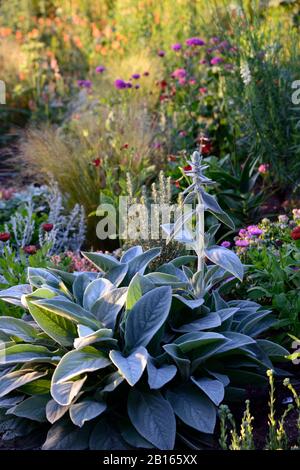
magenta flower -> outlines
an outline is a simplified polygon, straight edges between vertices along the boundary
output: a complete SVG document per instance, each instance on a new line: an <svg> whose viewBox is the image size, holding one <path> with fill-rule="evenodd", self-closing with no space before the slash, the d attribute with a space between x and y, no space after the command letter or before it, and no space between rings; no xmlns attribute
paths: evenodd
<svg viewBox="0 0 300 470"><path fill-rule="evenodd" d="M211 43L214 44L218 44L220 41L221 40L217 37L212 37L210 40Z"/></svg>
<svg viewBox="0 0 300 470"><path fill-rule="evenodd" d="M205 42L201 39L197 37L193 37L186 40L186 45L189 46L201 46L205 45Z"/></svg>
<svg viewBox="0 0 300 470"><path fill-rule="evenodd" d="M106 69L106 67L102 65L98 66L97 66L95 70L97 73L103 73Z"/></svg>
<svg viewBox="0 0 300 470"><path fill-rule="evenodd" d="M255 225L252 225L247 227L247 230L251 237L252 236L258 236L262 234L263 232L264 231L259 228L259 227Z"/></svg>
<svg viewBox="0 0 300 470"><path fill-rule="evenodd" d="M185 69L183 68L178 68L180 69L176 69L172 74L173 79L174 78L181 79L186 78L187 73Z"/></svg>
<svg viewBox="0 0 300 470"><path fill-rule="evenodd" d="M195 85L197 83L195 78L191 78L189 81L190 86L191 85Z"/></svg>
<svg viewBox="0 0 300 470"><path fill-rule="evenodd" d="M199 91L201 94L206 94L208 91L209 90L205 87L201 87L200 86Z"/></svg>
<svg viewBox="0 0 300 470"><path fill-rule="evenodd" d="M92 86L92 82L89 80L78 80L77 83L78 86L82 88L90 89Z"/></svg>
<svg viewBox="0 0 300 470"><path fill-rule="evenodd" d="M164 57L165 55L165 51L163 50L159 50L158 53L159 58L160 57Z"/></svg>
<svg viewBox="0 0 300 470"><path fill-rule="evenodd" d="M210 62L211 65L217 65L223 62L223 58L219 57L213 57Z"/></svg>
<svg viewBox="0 0 300 470"><path fill-rule="evenodd" d="M183 48L182 47L181 43L176 43L171 46L174 51L179 51Z"/></svg>
<svg viewBox="0 0 300 470"><path fill-rule="evenodd" d="M128 85L124 80L120 79L116 79L114 83L115 88L119 89L123 89L128 87Z"/></svg>
<svg viewBox="0 0 300 470"><path fill-rule="evenodd" d="M235 241L235 245L239 247L247 247L249 246L249 242L247 240L243 239L244 240L237 240Z"/></svg>
<svg viewBox="0 0 300 470"><path fill-rule="evenodd" d="M136 80L137 79L141 78L140 77L140 74L136 73L134 73L134 75L133 73L131 77Z"/></svg>
<svg viewBox="0 0 300 470"><path fill-rule="evenodd" d="M205 59L201 59L199 62L200 66L201 65L207 64L207 60Z"/></svg>
<svg viewBox="0 0 300 470"><path fill-rule="evenodd" d="M226 248L230 248L231 244L229 241L223 241L221 244L221 246Z"/></svg>

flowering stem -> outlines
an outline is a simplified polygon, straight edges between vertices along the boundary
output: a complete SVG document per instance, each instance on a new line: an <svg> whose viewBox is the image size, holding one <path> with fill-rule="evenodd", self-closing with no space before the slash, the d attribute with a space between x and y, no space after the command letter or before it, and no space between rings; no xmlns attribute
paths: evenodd
<svg viewBox="0 0 300 470"><path fill-rule="evenodd" d="M204 215L204 206L201 193L201 181L199 177L201 170L201 157L198 152L194 152L192 156L192 170L194 174L193 177L193 182L195 185L195 192L197 193L196 220L196 250L198 258L197 270L202 272L205 255L204 254L204 232L205 228Z"/></svg>

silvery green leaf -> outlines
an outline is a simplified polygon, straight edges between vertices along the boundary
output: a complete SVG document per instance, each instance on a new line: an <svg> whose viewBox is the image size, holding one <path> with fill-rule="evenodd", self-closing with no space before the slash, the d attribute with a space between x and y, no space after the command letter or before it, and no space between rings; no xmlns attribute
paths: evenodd
<svg viewBox="0 0 300 470"><path fill-rule="evenodd" d="M277 361L282 360L287 356L289 355L289 351L284 348L278 344L265 339L258 339L257 342L258 346L264 351L271 360Z"/></svg>
<svg viewBox="0 0 300 470"><path fill-rule="evenodd" d="M208 230L206 232L204 236L205 236L205 244L207 247L214 238L217 232L221 225L219 224L215 224L211 226L210 226Z"/></svg>
<svg viewBox="0 0 300 470"><path fill-rule="evenodd" d="M102 392L111 392L115 390L124 380L124 377L118 372L113 372L107 376L103 384Z"/></svg>
<svg viewBox="0 0 300 470"><path fill-rule="evenodd" d="M178 369L183 379L184 380L188 380L190 373L191 362L190 361L182 352L177 345L173 343L174 344L167 344L163 346L163 348L166 352L173 360L177 366Z"/></svg>
<svg viewBox="0 0 300 470"><path fill-rule="evenodd" d="M126 264L121 264L118 266L116 266L112 268L109 272L105 274L104 278L107 279L113 284L117 287L122 283L127 273L128 269L128 265Z"/></svg>
<svg viewBox="0 0 300 470"><path fill-rule="evenodd" d="M175 288L176 287L186 287L188 283L186 281L184 282L173 275L160 272L152 272L144 276L146 279L150 279L155 285L160 286L168 286L168 285Z"/></svg>
<svg viewBox="0 0 300 470"><path fill-rule="evenodd" d="M87 286L84 292L83 299L83 308L87 310L91 310L96 301L100 299L104 294L113 289L113 285L109 280L102 278L93 281Z"/></svg>
<svg viewBox="0 0 300 470"><path fill-rule="evenodd" d="M191 332L206 330L217 327L221 325L221 321L219 316L216 312L212 312L210 313L202 316L198 319L189 323L183 325L173 330L186 333Z"/></svg>
<svg viewBox="0 0 300 470"><path fill-rule="evenodd" d="M85 399L75 403L71 405L69 411L71 420L76 426L83 427L84 423L91 420L100 415L105 411L107 407L106 403L102 400L98 401L91 399Z"/></svg>
<svg viewBox="0 0 300 470"><path fill-rule="evenodd" d="M155 286L151 280L146 278L147 277L140 275L142 274L137 273L132 279L129 285L127 294L126 305L126 310L131 310L137 301L145 294L154 288Z"/></svg>
<svg viewBox="0 0 300 470"><path fill-rule="evenodd" d="M99 344L100 342L102 347L105 343L105 345L111 347L116 347L118 343L117 340L112 338L113 334L112 330L110 329L103 328L93 332L87 335L79 337L74 340L74 345L75 349L80 349L86 346L96 343Z"/></svg>
<svg viewBox="0 0 300 470"><path fill-rule="evenodd" d="M219 381L223 383L224 387L228 387L227 386L230 382L230 381L227 375L216 372L211 370L207 370L207 371L211 376L215 378Z"/></svg>
<svg viewBox="0 0 300 470"><path fill-rule="evenodd" d="M54 275L46 269L42 268L35 268L29 267L28 270L28 279L31 285L32 286L38 288L44 285L48 285L55 288L59 289L62 282L58 277Z"/></svg>
<svg viewBox="0 0 300 470"><path fill-rule="evenodd" d="M136 273L143 274L147 268L148 264L160 255L161 249L159 248L153 248L137 256L130 261L128 263L128 270L123 282L126 286L129 284L132 278Z"/></svg>
<svg viewBox="0 0 300 470"><path fill-rule="evenodd" d="M71 384L75 386L76 382L70 382L72 379L81 374L94 371L104 368L112 364L106 354L98 350L91 346L87 346L79 350L73 350L65 354L57 366L52 377L51 390L52 397L61 405L69 405L74 397L74 391ZM77 395L79 390L75 390ZM64 388L67 383L69 385Z"/></svg>
<svg viewBox="0 0 300 470"><path fill-rule="evenodd" d="M51 394L54 399L58 403L63 406L69 406L73 400L80 392L87 378L87 374L83 378L76 380L67 381L63 383L52 383L51 388Z"/></svg>
<svg viewBox="0 0 300 470"><path fill-rule="evenodd" d="M46 405L49 400L49 395L37 395L27 398L20 403L9 409L6 414L12 414L16 416L29 419L34 421L41 422L46 422L46 411L45 413Z"/></svg>
<svg viewBox="0 0 300 470"><path fill-rule="evenodd" d="M20 369L20 370L9 372L1 376L0 381L0 398L6 395L12 391L21 387L26 384L46 375L47 375L47 371L35 371L32 369Z"/></svg>
<svg viewBox="0 0 300 470"><path fill-rule="evenodd" d="M10 336L16 336L22 339L26 342L34 341L38 335L38 331L28 322L17 318L6 316L0 316L0 330L6 334Z"/></svg>
<svg viewBox="0 0 300 470"><path fill-rule="evenodd" d="M208 378L204 377L200 378L196 378L192 376L191 378L192 382L204 392L212 401L218 407L223 400L224 398L224 386L222 382L221 381Z"/></svg>
<svg viewBox="0 0 300 470"><path fill-rule="evenodd" d="M218 355L234 349L239 349L247 345L255 344L257 342L252 338L250 337L240 333L230 331L228 332L222 332L222 333L226 339L230 340L222 346L218 351Z"/></svg>
<svg viewBox="0 0 300 470"><path fill-rule="evenodd" d="M121 260L121 263L127 263L134 259L136 257L142 254L143 252L143 250L141 246L134 246L130 248L122 255L120 262Z"/></svg>
<svg viewBox="0 0 300 470"><path fill-rule="evenodd" d="M186 384L167 391L167 400L170 402L175 413L184 423L201 432L212 434L214 431L216 420L216 409L210 399L202 392L193 385Z"/></svg>
<svg viewBox="0 0 300 470"><path fill-rule="evenodd" d="M86 273L81 273L77 275L72 287L73 295L77 303L81 304L82 306L84 293L87 287L92 281L91 277Z"/></svg>
<svg viewBox="0 0 300 470"><path fill-rule="evenodd" d="M223 211L214 197L206 192L202 189L201 192L202 199L206 210L210 212L222 222L233 230L235 230L235 226L234 223L230 217Z"/></svg>
<svg viewBox="0 0 300 470"><path fill-rule="evenodd" d="M213 246L206 249L205 254L210 261L217 265L221 267L242 281L243 277L243 266L239 258L235 253L228 249L220 246Z"/></svg>
<svg viewBox="0 0 300 470"><path fill-rule="evenodd" d="M77 304L68 300L62 296L51 299L33 301L30 303L41 310L44 314L48 316L48 312L65 318L73 322L85 325L93 329L99 327L99 323L93 314L88 311ZM52 335L49 333L50 337Z"/></svg>
<svg viewBox="0 0 300 470"><path fill-rule="evenodd" d="M136 389L132 389L129 394L128 399L128 413L132 423L138 432L141 435L158 449L163 450L172 450L175 444L176 428L176 422L173 410L167 400L165 400L159 392L155 391L147 392L148 391L142 392Z"/></svg>
<svg viewBox="0 0 300 470"><path fill-rule="evenodd" d="M178 268L187 264L194 263L197 259L197 257L193 255L183 255L185 256L180 256L170 261L170 264L172 264Z"/></svg>
<svg viewBox="0 0 300 470"><path fill-rule="evenodd" d="M60 360L60 356L50 351L45 347L32 344L17 344L0 350L0 365L5 365L23 363L30 363L34 362L43 363L55 363Z"/></svg>
<svg viewBox="0 0 300 470"><path fill-rule="evenodd" d="M176 366L172 365L164 364L157 368L153 359L149 359L147 363L148 382L150 389L160 389L167 383L173 379L176 374L177 370Z"/></svg>
<svg viewBox="0 0 300 470"><path fill-rule="evenodd" d="M215 349L215 347L221 347L223 343L228 342L228 339L223 335L218 333L210 332L193 332L191 333L187 333L181 336L175 340L175 344L178 346L182 353L186 353L190 352L194 350L199 350L199 355L205 352L211 348Z"/></svg>
<svg viewBox="0 0 300 470"><path fill-rule="evenodd" d="M48 421L52 424L57 421L69 410L69 406L63 406L57 403L55 400L51 399L52 400L49 400L46 406L46 416Z"/></svg>
<svg viewBox="0 0 300 470"><path fill-rule="evenodd" d="M152 444L141 436L130 422L129 420L127 421L121 421L120 424L120 428L121 434L123 438L128 444L134 448L151 449L155 448Z"/></svg>
<svg viewBox="0 0 300 470"><path fill-rule="evenodd" d="M68 419L68 421L64 419L58 422L51 426L48 432L46 440L42 447L42 450L84 450L88 448L90 432L90 428L87 424L83 428L75 427Z"/></svg>
<svg viewBox="0 0 300 470"><path fill-rule="evenodd" d="M107 420L109 419L100 418L96 425L92 431L90 436L89 445L90 450L105 450L109 451L118 450L126 450L131 449L126 442L125 442L120 433L112 423Z"/></svg>
<svg viewBox="0 0 300 470"><path fill-rule="evenodd" d="M23 295L26 295L31 293L32 289L30 285L28 284L22 284L3 290L0 291L0 299L11 304L18 306L23 306L21 299Z"/></svg>
<svg viewBox="0 0 300 470"><path fill-rule="evenodd" d="M129 312L126 318L125 327L125 344L128 351L139 346L146 346L164 323L168 317L171 305L172 292L170 287L163 286L154 289L148 292L140 298Z"/></svg>
<svg viewBox="0 0 300 470"><path fill-rule="evenodd" d="M101 322L104 327L113 329L115 326L116 320L119 313L123 307L126 301L127 295L127 287L111 289L107 292L98 300L94 304L91 310L96 319Z"/></svg>
<svg viewBox="0 0 300 470"><path fill-rule="evenodd" d="M86 258L95 266L102 271L106 272L117 266L120 264L118 260L112 256L110 255L99 253L94 253L82 252L82 255Z"/></svg>
<svg viewBox="0 0 300 470"><path fill-rule="evenodd" d="M173 298L177 299L182 303L188 307L188 308L193 309L199 308L204 303L204 299L202 298L192 299L188 299L178 294L174 294L173 297Z"/></svg>
<svg viewBox="0 0 300 470"><path fill-rule="evenodd" d="M32 316L36 322L45 333L61 345L64 346L71 346L73 342L77 335L75 323L64 317L51 312L32 301L26 296L27 305L28 303L29 310Z"/></svg>
<svg viewBox="0 0 300 470"><path fill-rule="evenodd" d="M121 374L129 384L129 385L134 386L140 379L147 364L147 359L148 355L147 350L143 347L139 347L131 352L129 356L125 357L121 352L114 350L110 352L109 356L111 360L118 369L119 374Z"/></svg>

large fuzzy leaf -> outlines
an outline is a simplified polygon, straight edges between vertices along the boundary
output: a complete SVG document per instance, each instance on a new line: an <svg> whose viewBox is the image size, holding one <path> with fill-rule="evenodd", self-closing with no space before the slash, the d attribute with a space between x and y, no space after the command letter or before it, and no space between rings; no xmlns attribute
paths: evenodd
<svg viewBox="0 0 300 470"><path fill-rule="evenodd" d="M109 280L101 278L100 279L96 279L90 283L87 287L84 292L83 299L83 308L89 311L91 310L96 301L98 301L103 295L109 291L114 287L112 283Z"/></svg>
<svg viewBox="0 0 300 470"><path fill-rule="evenodd" d="M39 305L38 302L30 300L29 297L26 297L26 301L28 305L30 313L36 322L45 333L61 345L64 346L72 346L73 342L77 335L77 331L76 326L74 322L64 317L52 312L44 307Z"/></svg>
<svg viewBox="0 0 300 470"><path fill-rule="evenodd" d="M52 426L48 432L46 441L43 445L42 450L84 450L88 448L90 432L90 428L89 423L82 428L73 425L70 421L63 420L56 423Z"/></svg>
<svg viewBox="0 0 300 470"><path fill-rule="evenodd" d="M122 262L120 263L128 263L138 256L142 254L143 252L143 250L141 246L137 245L130 248L123 254L120 261Z"/></svg>
<svg viewBox="0 0 300 470"><path fill-rule="evenodd" d="M176 366L172 365L165 364L159 367L156 366L153 359L149 359L147 364L148 382L150 389L161 389L164 385L172 380L176 374L177 370Z"/></svg>
<svg viewBox="0 0 300 470"><path fill-rule="evenodd" d="M105 450L109 451L118 450L127 450L131 448L128 445L124 440L121 435L112 423L107 420L109 419L100 418L99 422L95 426L91 433L89 442L89 446L91 450Z"/></svg>
<svg viewBox="0 0 300 470"><path fill-rule="evenodd" d="M8 335L15 336L22 339L26 342L30 342L35 340L38 335L38 331L27 321L11 317L5 316L0 316L0 330Z"/></svg>
<svg viewBox="0 0 300 470"><path fill-rule="evenodd" d="M110 255L100 253L86 252L82 252L82 255L98 268L103 271L106 272L120 265L119 261L117 259Z"/></svg>
<svg viewBox="0 0 300 470"><path fill-rule="evenodd" d="M38 363L49 362L55 363L60 360L60 356L55 354L50 351L45 347L32 344L17 344L0 350L0 364L6 364L4 365L23 363L40 362Z"/></svg>
<svg viewBox="0 0 300 470"><path fill-rule="evenodd" d="M161 450L171 450L174 448L176 431L176 423L173 411L170 405L162 396L159 392L144 392L134 389L130 391L128 399L128 413L132 423L138 432L140 434L148 441L152 443L155 447Z"/></svg>
<svg viewBox="0 0 300 470"><path fill-rule="evenodd" d="M203 190L201 190L201 193L204 205L206 210L210 212L217 218L222 222L233 230L235 229L235 225L231 218L222 210L215 198L215 197L209 194Z"/></svg>
<svg viewBox="0 0 300 470"><path fill-rule="evenodd" d="M237 255L232 251L226 248L219 246L213 246L206 249L205 254L208 259L242 281L244 272L242 263Z"/></svg>
<svg viewBox="0 0 300 470"><path fill-rule="evenodd" d="M28 383L38 379L44 376L48 373L46 372L36 371L32 369L22 369L15 371L6 373L0 377L0 397L4 396L10 392Z"/></svg>
<svg viewBox="0 0 300 470"><path fill-rule="evenodd" d="M39 422L43 422L47 420L46 417L46 406L49 400L49 395L38 395L27 398L20 403L11 408L7 412L7 414L12 414L16 416L26 418L35 421Z"/></svg>
<svg viewBox="0 0 300 470"><path fill-rule="evenodd" d="M147 346L155 334L165 322L168 316L171 304L171 299L172 295L170 287L158 287L145 294L134 306L127 315L125 326L125 342L127 351L139 346Z"/></svg>
<svg viewBox="0 0 300 470"><path fill-rule="evenodd" d="M191 379L195 385L201 389L212 401L214 404L218 406L222 401L224 397L224 386L222 382L221 381L208 378L204 377L200 378L191 377Z"/></svg>
<svg viewBox="0 0 300 470"><path fill-rule="evenodd" d="M118 372L125 378L129 385L134 386L140 379L147 364L147 359L148 355L147 351L144 347L140 347L132 351L130 355L126 357L122 355L122 353L114 350L110 352L110 359L118 369Z"/></svg>
<svg viewBox="0 0 300 470"><path fill-rule="evenodd" d="M137 256L130 261L128 263L128 270L123 282L125 284L123 285L128 285L130 282L133 276L137 273L144 274L145 271L149 263L154 259L160 255L161 249L159 248L153 248Z"/></svg>
<svg viewBox="0 0 300 470"><path fill-rule="evenodd" d="M101 343L102 347L104 345L112 348L117 346L118 343L116 339L112 338L113 334L112 330L103 328L96 331L89 330L88 334L82 335L78 338L75 339L74 344L74 348L79 349L89 345L96 343Z"/></svg>
<svg viewBox="0 0 300 470"><path fill-rule="evenodd" d="M22 284L3 290L0 291L0 299L11 304L22 307L23 305L21 300L23 295L25 295L30 294L32 289L30 285L28 284Z"/></svg>
<svg viewBox="0 0 300 470"><path fill-rule="evenodd" d="M57 403L55 400L52 399L47 402L46 409L46 416L48 421L52 424L57 421L69 410L69 406L63 406Z"/></svg>
<svg viewBox="0 0 300 470"><path fill-rule="evenodd" d="M77 426L82 427L84 423L91 420L100 415L105 411L107 406L104 401L98 401L91 399L86 399L71 405L69 413L70 413L70 417L73 423Z"/></svg>
<svg viewBox="0 0 300 470"><path fill-rule="evenodd" d="M155 286L150 279L148 279L144 276L138 273L132 278L132 279L128 287L127 297L126 302L126 309L131 310L137 301L145 294L154 288Z"/></svg>
<svg viewBox="0 0 300 470"><path fill-rule="evenodd" d="M212 434L214 431L216 420L216 409L210 399L203 393L193 385L186 384L167 391L167 399L171 404L175 413L184 423L201 432Z"/></svg>
<svg viewBox="0 0 300 470"><path fill-rule="evenodd" d="M104 327L114 329L117 317L125 302L127 297L127 288L115 288L117 289L112 289L107 292L98 300L94 303L91 310L96 319L101 322Z"/></svg>

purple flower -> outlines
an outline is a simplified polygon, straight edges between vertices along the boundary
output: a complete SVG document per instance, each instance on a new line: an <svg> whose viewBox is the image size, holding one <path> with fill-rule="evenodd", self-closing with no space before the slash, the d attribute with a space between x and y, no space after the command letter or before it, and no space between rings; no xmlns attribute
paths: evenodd
<svg viewBox="0 0 300 470"><path fill-rule="evenodd" d="M247 236L248 234L246 229L241 229L239 232L239 236L242 238Z"/></svg>
<svg viewBox="0 0 300 470"><path fill-rule="evenodd" d="M159 50L158 53L159 58L160 57L164 57L165 55L165 51L163 50Z"/></svg>
<svg viewBox="0 0 300 470"><path fill-rule="evenodd" d="M230 45L228 41L226 40L223 41L217 46L221 49L226 49L230 47Z"/></svg>
<svg viewBox="0 0 300 470"><path fill-rule="evenodd" d="M127 89L128 88L132 88L133 87L132 83L128 82L125 83Z"/></svg>
<svg viewBox="0 0 300 470"><path fill-rule="evenodd" d="M174 51L178 51L182 49L182 45L180 43L176 43L171 46Z"/></svg>
<svg viewBox="0 0 300 470"><path fill-rule="evenodd" d="M77 83L79 87L84 88L90 89L92 85L92 82L89 80L78 80Z"/></svg>
<svg viewBox="0 0 300 470"><path fill-rule="evenodd" d="M258 236L262 234L263 232L264 231L260 229L260 228L255 225L250 225L252 226L248 226L247 230L250 235L253 236Z"/></svg>
<svg viewBox="0 0 300 470"><path fill-rule="evenodd" d="M212 66L213 65L217 65L223 62L223 58L219 57L213 57L210 62Z"/></svg>
<svg viewBox="0 0 300 470"><path fill-rule="evenodd" d="M102 65L98 66L97 66L95 70L97 73L103 73L106 69L106 67Z"/></svg>
<svg viewBox="0 0 300 470"><path fill-rule="evenodd" d="M138 85L137 83L134 87L135 89L139 89L140 87L139 83Z"/></svg>
<svg viewBox="0 0 300 470"><path fill-rule="evenodd" d="M221 40L217 37L212 37L210 40L211 43L214 44L218 44L220 41Z"/></svg>
<svg viewBox="0 0 300 470"><path fill-rule="evenodd" d="M174 78L181 79L185 78L187 74L186 70L183 68L179 68L177 69L172 73L172 77Z"/></svg>
<svg viewBox="0 0 300 470"><path fill-rule="evenodd" d="M235 245L239 247L247 247L249 246L249 242L247 240L243 239L244 240L237 240L235 241Z"/></svg>
<svg viewBox="0 0 300 470"><path fill-rule="evenodd" d="M118 89L123 89L128 87L125 81L121 79L116 79L114 83L114 86Z"/></svg>
<svg viewBox="0 0 300 470"><path fill-rule="evenodd" d="M136 73L134 73L134 75L133 73L131 77L136 80L137 79L141 78L140 77L140 74Z"/></svg>
<svg viewBox="0 0 300 470"><path fill-rule="evenodd" d="M226 248L230 248L231 244L229 241L223 241L221 244L221 246Z"/></svg>
<svg viewBox="0 0 300 470"><path fill-rule="evenodd" d="M207 64L207 60L205 59L201 59L199 62L200 66L201 65Z"/></svg>
<svg viewBox="0 0 300 470"><path fill-rule="evenodd" d="M205 42L201 39L197 37L193 37L186 40L186 45L189 46L201 46L205 45Z"/></svg>

